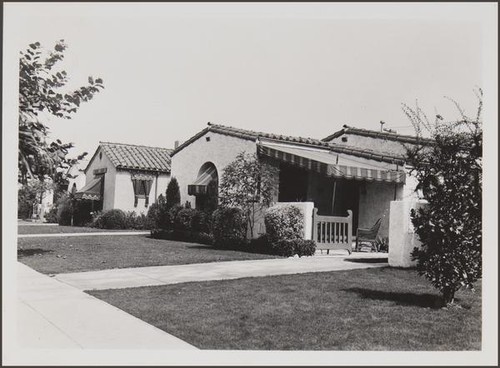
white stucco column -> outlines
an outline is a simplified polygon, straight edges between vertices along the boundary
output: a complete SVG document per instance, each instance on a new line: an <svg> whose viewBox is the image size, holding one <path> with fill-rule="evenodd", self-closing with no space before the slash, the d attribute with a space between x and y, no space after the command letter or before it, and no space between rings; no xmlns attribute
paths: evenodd
<svg viewBox="0 0 500 368"><path fill-rule="evenodd" d="M411 209L417 209L425 206L426 202L424 201L408 200L410 201L391 201L390 206L389 237L389 253L388 257L389 265L393 267L412 267L416 265L416 261L411 261L411 254L414 248L422 246L420 242L412 224L410 214Z"/></svg>

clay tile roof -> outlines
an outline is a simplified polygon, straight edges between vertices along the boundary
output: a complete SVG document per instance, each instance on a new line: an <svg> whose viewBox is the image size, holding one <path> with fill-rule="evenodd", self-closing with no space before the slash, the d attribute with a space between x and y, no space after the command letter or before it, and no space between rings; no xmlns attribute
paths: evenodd
<svg viewBox="0 0 500 368"><path fill-rule="evenodd" d="M357 128L346 125L344 125L342 129L322 139L322 141L329 141L335 138L337 138L345 134L351 134L370 137L402 142L403 143L409 143L414 144L418 143L425 144L431 144L434 142L432 139L424 138L419 138L415 136L386 132L375 131L366 129Z"/></svg>
<svg viewBox="0 0 500 368"><path fill-rule="evenodd" d="M374 160L392 163L404 164L404 157L388 153L383 153L357 147L342 145L311 138L296 137L260 132L238 128L227 126L208 123L208 127L199 132L195 135L184 142L172 152L171 157L178 152L195 141L209 131L238 138L255 141L259 138L274 140L281 142L324 148L337 153L343 153Z"/></svg>
<svg viewBox="0 0 500 368"><path fill-rule="evenodd" d="M320 140L311 138L295 137L275 134L255 131L221 125L208 123L208 127L204 129L183 143L173 151L172 156L202 136L209 131L242 139L255 141L258 138L262 138L286 142L325 147L329 147L329 144Z"/></svg>
<svg viewBox="0 0 500 368"><path fill-rule="evenodd" d="M171 157L172 149L127 144L104 142L100 142L100 146L106 155L117 169L131 169L153 171L164 172L169 173L171 169Z"/></svg>

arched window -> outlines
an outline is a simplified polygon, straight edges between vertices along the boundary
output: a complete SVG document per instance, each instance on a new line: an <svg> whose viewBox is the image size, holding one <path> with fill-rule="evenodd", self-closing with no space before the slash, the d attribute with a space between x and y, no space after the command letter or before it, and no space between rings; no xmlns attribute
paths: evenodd
<svg viewBox="0 0 500 368"><path fill-rule="evenodd" d="M194 183L188 186L188 194L196 196L196 208L205 211L212 211L218 206L218 172L215 166L212 162L205 162L199 170L197 178Z"/></svg>

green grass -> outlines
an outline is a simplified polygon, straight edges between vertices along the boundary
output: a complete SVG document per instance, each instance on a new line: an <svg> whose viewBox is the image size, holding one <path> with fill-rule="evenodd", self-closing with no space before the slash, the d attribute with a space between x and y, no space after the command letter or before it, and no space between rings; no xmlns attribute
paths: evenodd
<svg viewBox="0 0 500 368"><path fill-rule="evenodd" d="M119 268L152 266L171 265L225 261L276 258L273 256L229 250L219 250L206 245L156 239L141 235L92 235L94 236L22 238L18 238L18 260L36 270L46 274L53 274Z"/></svg>
<svg viewBox="0 0 500 368"><path fill-rule="evenodd" d="M88 227L67 226L51 225L23 225L18 225L18 234L48 234L71 233L83 233L104 232L108 232L139 231L137 230L112 230L100 229Z"/></svg>
<svg viewBox="0 0 500 368"><path fill-rule="evenodd" d="M457 307L440 310L438 292L424 279L419 277L414 270L379 268L347 271L253 278L98 291L87 292L137 317L202 349L287 350L387 350L396 351L419 350L481 350L481 284L475 292L467 290L457 293Z"/></svg>

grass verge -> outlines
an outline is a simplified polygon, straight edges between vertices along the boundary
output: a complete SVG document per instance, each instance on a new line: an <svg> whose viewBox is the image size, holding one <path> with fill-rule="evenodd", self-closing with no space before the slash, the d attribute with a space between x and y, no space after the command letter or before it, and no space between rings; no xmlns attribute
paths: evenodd
<svg viewBox="0 0 500 368"><path fill-rule="evenodd" d="M95 236L23 238L18 238L18 260L39 272L51 274L99 270L118 268L171 265L239 260L248 260L274 258L274 256L231 250L219 250L207 245L155 239L142 235L93 235Z"/></svg>
<svg viewBox="0 0 500 368"><path fill-rule="evenodd" d="M479 350L481 346L481 284L475 292L465 290L457 293L457 306L446 309L438 308L439 296L436 290L411 270L385 268L369 269L204 282L150 287L95 291L89 293L149 323L202 349L287 350L385 350L393 351L422 350Z"/></svg>

